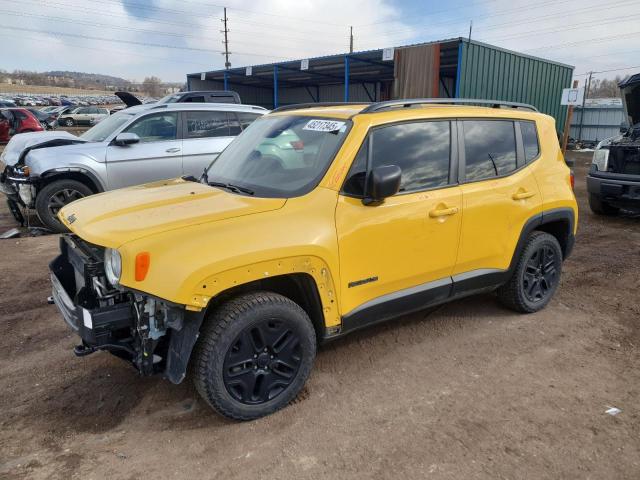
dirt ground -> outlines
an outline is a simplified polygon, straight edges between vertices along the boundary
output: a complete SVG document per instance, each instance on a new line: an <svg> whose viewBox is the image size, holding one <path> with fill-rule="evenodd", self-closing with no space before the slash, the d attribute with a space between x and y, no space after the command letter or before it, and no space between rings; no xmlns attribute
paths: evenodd
<svg viewBox="0 0 640 480"><path fill-rule="evenodd" d="M140 379L132 369L104 352L76 359L71 350L77 341L45 298L50 294L47 264L57 251L56 236L0 240L1 272L0 293L0 478L67 479L201 478L206 479L428 478L445 479L640 479L640 297L640 217L627 214L613 219L594 217L585 203L585 179L589 154L573 154L581 212L576 249L564 268L562 284L550 307L535 315L516 315L502 308L491 294L470 298L443 307L429 314L418 314L353 335L321 349L307 387L295 403L273 416L249 423L236 423L217 416L200 400L190 382L175 386L159 378ZM604 412L611 406L623 410L615 417ZM0 224L10 223L3 209Z"/></svg>

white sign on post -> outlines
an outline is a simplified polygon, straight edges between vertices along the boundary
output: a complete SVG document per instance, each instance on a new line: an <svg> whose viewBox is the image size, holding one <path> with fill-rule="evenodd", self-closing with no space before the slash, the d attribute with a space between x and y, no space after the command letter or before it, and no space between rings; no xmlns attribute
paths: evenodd
<svg viewBox="0 0 640 480"><path fill-rule="evenodd" d="M562 94L561 101L561 105L582 105L584 97L584 88L564 88Z"/></svg>
<svg viewBox="0 0 640 480"><path fill-rule="evenodd" d="M246 76L252 76L252 66L248 66L247 68L246 66Z"/></svg>
<svg viewBox="0 0 640 480"><path fill-rule="evenodd" d="M394 49L395 48L392 47L388 48L384 48L382 54L382 60L384 61L388 61L393 60L394 56Z"/></svg>
<svg viewBox="0 0 640 480"><path fill-rule="evenodd" d="M206 72L202 72L200 78L203 82L205 80L206 76Z"/></svg>
<svg viewBox="0 0 640 480"><path fill-rule="evenodd" d="M309 66L309 59L302 59L300 65L300 70L308 70Z"/></svg>

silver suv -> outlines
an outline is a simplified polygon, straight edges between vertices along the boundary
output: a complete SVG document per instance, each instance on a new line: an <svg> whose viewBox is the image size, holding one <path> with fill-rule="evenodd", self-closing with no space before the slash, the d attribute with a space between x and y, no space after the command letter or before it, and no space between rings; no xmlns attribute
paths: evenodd
<svg viewBox="0 0 640 480"><path fill-rule="evenodd" d="M77 125L95 125L109 116L109 109L91 106L89 107L80 107L59 116L57 125L71 127Z"/></svg>
<svg viewBox="0 0 640 480"><path fill-rule="evenodd" d="M139 184L187 175L198 176L235 137L254 120L268 112L265 108L246 105L205 103L199 104L177 103L160 105L149 104L132 107L110 116L93 127L79 137L63 131L18 134L13 137L0 157L0 189L8 198L10 209L18 222L24 222L20 207L34 208L43 224L53 231L61 232L66 230L57 217L58 209L72 201L96 193Z"/></svg>

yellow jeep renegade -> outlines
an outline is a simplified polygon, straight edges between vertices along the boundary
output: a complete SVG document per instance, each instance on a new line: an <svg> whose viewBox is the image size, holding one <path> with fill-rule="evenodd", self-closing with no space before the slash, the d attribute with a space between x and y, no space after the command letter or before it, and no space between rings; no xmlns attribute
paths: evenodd
<svg viewBox="0 0 640 480"><path fill-rule="evenodd" d="M547 305L559 284L562 262L571 253L577 221L577 207L572 188L573 179L559 148L553 119L526 105L492 101L419 99L366 104L315 104L283 107L251 124L209 167L200 179L183 177L96 195L68 204L58 215L72 233L61 238L61 253L50 265L54 301L68 324L83 340L74 352L80 356L104 349L134 365L142 375L161 374L175 384L184 380L188 368L202 397L220 413L235 419L250 420L283 408L298 394L310 374L318 343L366 326L467 295L494 290L505 306L520 312L536 312Z"/></svg>

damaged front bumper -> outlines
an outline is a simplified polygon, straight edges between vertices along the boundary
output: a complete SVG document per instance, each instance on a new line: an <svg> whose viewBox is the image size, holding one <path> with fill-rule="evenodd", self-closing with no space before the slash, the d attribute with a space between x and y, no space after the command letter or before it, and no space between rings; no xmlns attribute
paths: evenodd
<svg viewBox="0 0 640 480"><path fill-rule="evenodd" d="M187 364L202 320L203 314L188 312L182 307L140 292L126 289L115 289L108 284L104 273L103 248L85 242L73 235L63 235L60 240L61 254L50 263L50 272L52 287L52 299L70 328L80 336L82 343L75 348L76 355L83 356L98 350L105 350L129 362L143 375L162 374L175 384L181 382L185 376Z"/></svg>
<svg viewBox="0 0 640 480"><path fill-rule="evenodd" d="M31 209L35 207L35 201L37 189L37 179L24 175L22 171L18 171L13 167L5 167L0 163L0 193L6 197L10 210L16 220L22 224L25 222L23 216L20 211L20 207Z"/></svg>

